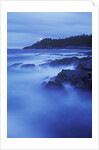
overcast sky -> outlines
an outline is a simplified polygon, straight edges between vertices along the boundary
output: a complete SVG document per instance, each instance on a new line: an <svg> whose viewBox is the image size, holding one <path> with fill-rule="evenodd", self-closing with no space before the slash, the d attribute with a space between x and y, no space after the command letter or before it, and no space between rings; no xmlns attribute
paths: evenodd
<svg viewBox="0 0 99 150"><path fill-rule="evenodd" d="M7 44L8 48L22 48L25 46L31 45L36 42L39 41L44 38L64 38L76 35L87 34L92 34L92 13L90 12L27 12L8 12L7 15Z"/></svg>

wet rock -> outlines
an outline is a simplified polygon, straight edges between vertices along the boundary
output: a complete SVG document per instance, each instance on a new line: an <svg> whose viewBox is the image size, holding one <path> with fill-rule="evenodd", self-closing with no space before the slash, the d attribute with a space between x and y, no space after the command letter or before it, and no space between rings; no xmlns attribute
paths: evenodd
<svg viewBox="0 0 99 150"><path fill-rule="evenodd" d="M92 62L92 58L90 57L79 58L77 57L70 57L72 58L68 58L58 59L54 60L49 63L50 66L56 66L65 65L78 64L80 63L85 64L91 64Z"/></svg>
<svg viewBox="0 0 99 150"><path fill-rule="evenodd" d="M87 54L89 58L92 54L92 52L85 52L86 56Z"/></svg>
<svg viewBox="0 0 99 150"><path fill-rule="evenodd" d="M22 67L21 68L27 69L26 68L28 69L29 68L34 68L36 66L33 64L24 64L20 66Z"/></svg>
<svg viewBox="0 0 99 150"><path fill-rule="evenodd" d="M49 81L45 86L46 89L55 90L55 91L58 90L60 91L61 90L65 91L63 90L65 90L64 86L60 83L55 82L51 81Z"/></svg>
<svg viewBox="0 0 99 150"><path fill-rule="evenodd" d="M11 67L17 67L23 64L21 63L16 63L10 66Z"/></svg>
<svg viewBox="0 0 99 150"><path fill-rule="evenodd" d="M91 63L92 59L91 57L83 57L85 58L80 58L80 61L83 62L87 63Z"/></svg>
<svg viewBox="0 0 99 150"><path fill-rule="evenodd" d="M77 65L76 69L74 70L63 70L55 77L51 78L49 82L45 84L45 87L51 89L55 90L56 89L62 89L64 88L63 84L67 82L71 83L73 85L77 88L79 88L87 90L92 90L92 59L91 57L87 57L83 58L71 57L73 58L66 58L58 60L58 59L51 62L50 65L55 66L64 65L68 65L74 63Z"/></svg>
<svg viewBox="0 0 99 150"><path fill-rule="evenodd" d="M79 62L79 58L75 57L71 57L73 58L66 58L53 60L49 65L52 66L56 66L65 65L69 65L73 63L78 63Z"/></svg>
<svg viewBox="0 0 99 150"><path fill-rule="evenodd" d="M86 57L88 58L82 58L79 63L77 67L75 68L78 70L91 71L92 69L92 58Z"/></svg>
<svg viewBox="0 0 99 150"><path fill-rule="evenodd" d="M80 68L80 70L83 69L81 70L91 71L92 69L92 64L89 64L81 63L75 68L79 70Z"/></svg>
<svg viewBox="0 0 99 150"><path fill-rule="evenodd" d="M80 88L88 90L92 90L92 72L90 71L74 70L62 70L56 77L55 82L61 83L68 82L75 86L76 88Z"/></svg>
<svg viewBox="0 0 99 150"><path fill-rule="evenodd" d="M72 79L75 80L77 79L77 75L76 72L78 71L74 70L73 71L71 70L62 70L56 77L55 82L60 82L58 83L62 82L60 83L65 82L70 82ZM74 77L74 75L75 75L75 76Z"/></svg>
<svg viewBox="0 0 99 150"><path fill-rule="evenodd" d="M54 60L49 63L40 64L39 66L44 67L49 67L47 66L56 67L63 66L72 65L72 64L78 67L76 67L77 71L78 69L91 70L92 68L92 58L90 57L79 58L77 57L71 57L73 58L68 58L58 59Z"/></svg>

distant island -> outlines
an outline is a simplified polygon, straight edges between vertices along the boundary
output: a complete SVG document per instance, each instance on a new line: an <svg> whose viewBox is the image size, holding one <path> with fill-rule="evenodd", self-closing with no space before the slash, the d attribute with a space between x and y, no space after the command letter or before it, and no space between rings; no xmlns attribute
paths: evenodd
<svg viewBox="0 0 99 150"><path fill-rule="evenodd" d="M60 49L71 48L69 49L78 48L92 48L92 35L79 35L77 36L72 36L68 38L60 39L62 38L56 39L48 38L42 39L42 40L35 43L33 45L24 47L23 49Z"/></svg>

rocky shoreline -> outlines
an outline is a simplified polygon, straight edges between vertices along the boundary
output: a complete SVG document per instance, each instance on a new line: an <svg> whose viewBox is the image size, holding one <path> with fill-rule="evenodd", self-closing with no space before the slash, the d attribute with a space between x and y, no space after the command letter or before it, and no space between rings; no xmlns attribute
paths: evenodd
<svg viewBox="0 0 99 150"><path fill-rule="evenodd" d="M56 75L55 77L51 78L48 82L44 82L44 84L43 84L45 88L52 90L64 90L64 83L69 83L75 87L75 88L84 89L82 90L87 90L91 91L92 89L92 57L89 56L84 58L79 58L75 57L69 58L57 59L53 61L50 62L49 65L54 67L56 66L67 65L74 64L76 65L76 69L74 70L63 70Z"/></svg>
<svg viewBox="0 0 99 150"><path fill-rule="evenodd" d="M42 40L35 43L33 45L24 47L23 49L62 49L60 48L65 49L63 48L67 49L65 48L70 49L76 49L74 48L79 49L79 48L82 49L88 49L92 48L92 35L80 35L76 36L73 36L68 38L56 39L48 38L42 39Z"/></svg>
<svg viewBox="0 0 99 150"><path fill-rule="evenodd" d="M66 91L64 84L68 83L77 88L84 90L92 91L92 53L90 52L86 52L85 51L84 56L79 57L75 56L70 57L66 57L59 59L51 60L45 63L38 65L39 67L43 67L44 69L48 67L55 68L53 67L57 68L61 67L62 68L59 73L55 76L51 77L47 76L41 85L46 89L49 89L51 91ZM16 63L12 65L8 68L11 69L20 68L22 71L22 69L26 70L28 69L33 70L33 68L36 68L36 65L32 63L27 64L23 63ZM70 69L62 69L64 68L72 65L74 66L72 70ZM47 81L46 83L46 79L47 77Z"/></svg>

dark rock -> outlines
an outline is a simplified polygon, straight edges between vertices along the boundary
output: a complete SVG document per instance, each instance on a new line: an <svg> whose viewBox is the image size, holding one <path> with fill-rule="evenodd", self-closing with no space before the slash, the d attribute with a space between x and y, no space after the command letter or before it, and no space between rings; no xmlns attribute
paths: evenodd
<svg viewBox="0 0 99 150"><path fill-rule="evenodd" d="M36 66L33 64L24 64L20 66L22 67L20 68L25 68L23 69L28 68L34 68Z"/></svg>
<svg viewBox="0 0 99 150"><path fill-rule="evenodd" d="M92 58L90 57L81 58L75 57L70 57L72 58L68 58L58 59L54 60L48 63L41 64L38 66L47 67L48 67L48 65L52 67L64 66L68 65L72 65L73 64L77 66L76 69L78 70L79 69L90 70L91 72L92 68Z"/></svg>
<svg viewBox="0 0 99 150"><path fill-rule="evenodd" d="M92 52L85 52L86 55L88 55L88 57L92 55Z"/></svg>
<svg viewBox="0 0 99 150"><path fill-rule="evenodd" d="M79 58L77 57L70 57L72 58L68 58L58 59L54 60L49 63L50 66L55 66L64 65L77 64L81 63L82 64L86 64L84 65L88 64L92 64L92 58L90 57Z"/></svg>
<svg viewBox="0 0 99 150"><path fill-rule="evenodd" d="M69 58L57 59L53 61L48 65L52 66L56 66L65 65L69 65L73 63L75 64L79 62L79 58L75 57L71 57L73 58Z"/></svg>
<svg viewBox="0 0 99 150"><path fill-rule="evenodd" d="M87 58L82 58L79 63L77 67L75 68L78 70L91 71L92 69L92 58L86 57Z"/></svg>
<svg viewBox="0 0 99 150"><path fill-rule="evenodd" d="M74 70L62 70L56 77L55 82L61 83L68 82L69 82L77 88L80 88L90 90L92 89L92 72L90 71Z"/></svg>
<svg viewBox="0 0 99 150"><path fill-rule="evenodd" d="M56 77L55 81L60 83L61 81L61 83L64 82L68 82L72 80L72 79L76 80L77 79L77 75L76 72L78 71L74 70L73 71L71 70L62 70ZM75 76L74 77L74 75L75 75Z"/></svg>
<svg viewBox="0 0 99 150"><path fill-rule="evenodd" d="M10 66L11 67L17 67L23 64L21 63L16 63Z"/></svg>
<svg viewBox="0 0 99 150"><path fill-rule="evenodd" d="M80 69L88 71L91 71L92 69L92 64L89 64L81 63L75 68L79 70Z"/></svg>
<svg viewBox="0 0 99 150"><path fill-rule="evenodd" d="M45 84L45 87L50 89L54 90L58 89L56 90L62 89L64 88L63 83L68 82L75 86L77 88L79 88L87 90L92 90L92 59L91 57L87 57L83 58L71 57L73 58L66 58L58 60L58 59L51 62L50 65L54 66L61 65L67 65L75 63L77 66L75 70L63 70L55 77L51 78L49 82Z"/></svg>
<svg viewBox="0 0 99 150"><path fill-rule="evenodd" d="M55 82L51 81L49 81L45 86L46 89L55 90L63 90L64 91L65 90L64 86L60 83Z"/></svg>

